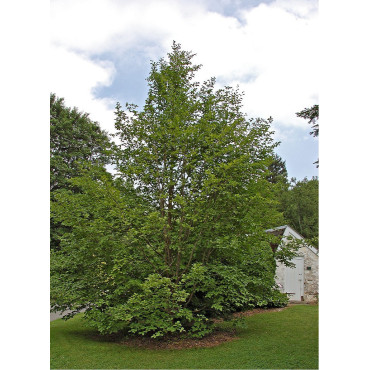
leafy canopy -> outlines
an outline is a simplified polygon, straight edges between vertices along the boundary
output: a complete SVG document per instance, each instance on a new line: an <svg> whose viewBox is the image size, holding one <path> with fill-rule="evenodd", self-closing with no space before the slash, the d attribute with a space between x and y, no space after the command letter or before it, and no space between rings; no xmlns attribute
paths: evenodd
<svg viewBox="0 0 370 370"><path fill-rule="evenodd" d="M109 163L109 151L111 144L107 133L101 129L98 123L94 122L89 119L88 114L80 112L77 108L70 108L65 106L64 99L57 97L53 92L50 96L50 179L51 201L54 201L54 192L59 189L67 188L71 188L71 184L68 180L74 177L81 175L83 168L88 168L89 164L98 164L103 165ZM51 244L51 248L59 248L61 236L69 230L69 229L52 219L50 224Z"/></svg>
<svg viewBox="0 0 370 370"><path fill-rule="evenodd" d="M249 118L242 112L242 95L238 90L227 87L216 90L213 78L201 84L193 79L200 66L192 63L193 53L182 50L179 44L174 43L168 57L152 63L148 79L149 93L142 111L135 104L126 104L126 110L117 102L115 124L117 137L121 142L114 154L117 172L114 180L96 168L92 168L83 176L70 181L81 191L77 194L69 190L58 191L53 209L53 217L73 229L64 239L62 249L52 254L52 294L55 309L86 309L85 318L103 334L127 329L132 333L156 337L168 334L185 332L195 336L203 336L213 328L210 319L252 306L283 305L287 300L274 289L275 262L270 245L271 237L264 230L282 222L282 215L276 210L277 203L272 190L276 185L266 180L275 145L270 128L271 119Z"/></svg>
<svg viewBox="0 0 370 370"><path fill-rule="evenodd" d="M64 99L57 97L53 92L50 96L50 185L51 191L69 186L67 179L78 176L84 163L92 163L107 164L109 161L109 155L110 141L107 133L100 128L99 124L90 120L88 114L80 112L76 107L72 109L65 106Z"/></svg>

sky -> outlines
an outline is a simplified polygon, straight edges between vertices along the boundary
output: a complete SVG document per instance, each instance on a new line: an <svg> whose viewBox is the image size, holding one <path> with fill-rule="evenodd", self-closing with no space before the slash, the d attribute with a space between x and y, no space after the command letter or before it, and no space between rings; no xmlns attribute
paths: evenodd
<svg viewBox="0 0 370 370"><path fill-rule="evenodd" d="M139 0L51 0L50 39L49 59L53 67L49 78L50 91L64 98L67 106L75 106L85 112L105 130L114 132L114 108L117 101L123 105L127 102L143 106L147 92L147 83L144 79L149 75L150 62L165 56L170 51L173 40L182 45L183 49L193 51L196 55L194 62L203 66L196 78L202 81L214 76L217 82L216 87L239 86L244 93L244 111L251 117L273 118L274 139L281 142L276 151L286 162L289 177L300 178L318 176L318 170L314 164L318 157L318 139L309 134L311 126L303 119L297 117L295 113L319 103L318 89L319 85L318 72L320 60L315 49L319 41L318 12L318 1L310 0Z"/></svg>

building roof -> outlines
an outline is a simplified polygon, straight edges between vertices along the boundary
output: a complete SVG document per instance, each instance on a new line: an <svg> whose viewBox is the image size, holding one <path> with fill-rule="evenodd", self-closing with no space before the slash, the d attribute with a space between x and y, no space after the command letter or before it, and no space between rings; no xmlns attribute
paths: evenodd
<svg viewBox="0 0 370 370"><path fill-rule="evenodd" d="M288 225L284 225L278 227L266 230L266 232L270 233L276 236L286 237L290 235L298 239L304 239L304 237ZM310 245L306 244L304 245L310 250L317 255L318 255L318 250L314 247Z"/></svg>
<svg viewBox="0 0 370 370"><path fill-rule="evenodd" d="M283 235L287 232L286 231L290 232L300 239L304 239L304 237L291 227L288 225L284 225L275 228L266 230L266 231L275 235Z"/></svg>

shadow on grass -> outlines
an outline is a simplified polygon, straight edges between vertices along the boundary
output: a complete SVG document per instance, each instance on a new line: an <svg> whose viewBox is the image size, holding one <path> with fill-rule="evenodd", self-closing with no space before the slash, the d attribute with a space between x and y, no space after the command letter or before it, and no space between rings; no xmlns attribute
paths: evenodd
<svg viewBox="0 0 370 370"><path fill-rule="evenodd" d="M125 328L118 333L108 334L102 334L88 326L80 326L68 331L71 336L78 338L91 343L113 343L129 347L153 349L174 349L191 348L214 347L224 343L233 341L240 338L257 337L264 334L266 330L265 325L258 325L250 324L247 319L251 314L258 313L272 313L275 311L282 311L280 310L253 310L259 312L242 312L230 317L228 320L221 320L216 322L213 332L202 338L193 338L183 334L169 335L159 338L151 338L148 336L135 335L129 332L129 327Z"/></svg>
<svg viewBox="0 0 370 370"><path fill-rule="evenodd" d="M95 330L84 331L82 330L74 330L69 332L69 334L88 342L105 343L113 343L125 346L146 349L176 349L203 348L214 347L225 343L239 339L239 334L242 334L246 330L233 326L217 325L211 333L201 338L193 338L188 335L181 334L169 335L159 338L152 338L148 336L140 336L129 333L128 328L117 333L104 335Z"/></svg>
<svg viewBox="0 0 370 370"><path fill-rule="evenodd" d="M74 330L69 332L72 335L79 338L96 342L105 343L103 342L110 343L119 343L130 338L130 334L129 334L128 330L126 330L111 334L102 334L100 333L96 330Z"/></svg>

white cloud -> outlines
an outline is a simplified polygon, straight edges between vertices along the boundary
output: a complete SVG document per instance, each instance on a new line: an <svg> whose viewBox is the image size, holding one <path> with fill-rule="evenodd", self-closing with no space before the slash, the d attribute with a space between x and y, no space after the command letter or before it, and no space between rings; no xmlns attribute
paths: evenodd
<svg viewBox="0 0 370 370"><path fill-rule="evenodd" d="M318 10L318 1L298 0L277 0L270 6L285 10L299 17L308 17L316 14Z"/></svg>
<svg viewBox="0 0 370 370"><path fill-rule="evenodd" d="M197 53L196 62L204 64L199 77L205 79L214 76L224 84L238 85L246 92L245 107L250 116L272 117L277 121L289 126L302 126L306 123L294 116L296 112L317 102L318 86L318 59L316 45L318 41L317 2L300 0L280 0L238 12L241 24L237 19L206 10L207 1L161 1L67 0L51 2L52 16L52 57L55 61L56 71L63 65L63 73L54 77L53 86L59 86L63 96L76 102L83 109L108 122L112 101L94 98L93 88L100 84L108 87L114 76L114 65L94 61L90 58L104 52L123 53L128 50L138 50L148 61L163 56L168 51L173 40L180 42L184 48Z"/></svg>
<svg viewBox="0 0 370 370"><path fill-rule="evenodd" d="M70 49L82 51L89 53L100 53L114 50L120 52L133 48L141 48L143 41L146 45L149 41L159 42L169 34L180 27L183 28L190 19L198 13L205 12L203 8L195 3L189 3L171 0L143 0L139 1L133 0L53 0L51 8L52 30L51 35L53 43Z"/></svg>
<svg viewBox="0 0 370 370"><path fill-rule="evenodd" d="M57 96L65 98L66 105L71 107L75 106L80 110L89 113L91 119L100 122L102 128L111 131L113 130L114 117L112 113L112 108L115 102L108 99L98 99L94 97L93 92L94 88L101 86L110 86L115 73L114 66L109 61L95 62L85 56L72 52L60 47L51 46L50 51L50 65L52 65L50 79L50 91L56 93Z"/></svg>

